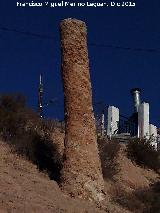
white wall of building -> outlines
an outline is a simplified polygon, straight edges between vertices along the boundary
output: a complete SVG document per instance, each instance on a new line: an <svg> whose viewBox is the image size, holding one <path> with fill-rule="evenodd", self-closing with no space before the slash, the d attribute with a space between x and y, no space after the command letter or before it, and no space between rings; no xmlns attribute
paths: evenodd
<svg viewBox="0 0 160 213"><path fill-rule="evenodd" d="M116 134L116 133L118 129L119 117L119 109L113 106L109 106L108 109L108 115L107 130L107 135L111 137L112 135Z"/></svg>
<svg viewBox="0 0 160 213"><path fill-rule="evenodd" d="M150 135L149 130L149 103L145 103L145 102L141 104L140 105L138 111L138 136L140 139L144 138L149 139Z"/></svg>
<svg viewBox="0 0 160 213"><path fill-rule="evenodd" d="M149 126L149 130L151 143L155 148L157 151L157 127L155 125L151 124Z"/></svg>

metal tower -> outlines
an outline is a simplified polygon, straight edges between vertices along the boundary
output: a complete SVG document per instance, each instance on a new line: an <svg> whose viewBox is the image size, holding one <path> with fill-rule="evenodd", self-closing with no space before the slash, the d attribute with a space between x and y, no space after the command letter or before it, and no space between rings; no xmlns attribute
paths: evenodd
<svg viewBox="0 0 160 213"><path fill-rule="evenodd" d="M40 74L39 81L38 96L38 113L41 118L43 117L43 87L42 78L42 74Z"/></svg>

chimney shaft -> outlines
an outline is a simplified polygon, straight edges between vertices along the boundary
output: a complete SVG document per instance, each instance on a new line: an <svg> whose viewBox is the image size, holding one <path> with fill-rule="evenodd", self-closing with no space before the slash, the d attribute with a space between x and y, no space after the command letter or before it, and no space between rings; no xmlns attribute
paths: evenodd
<svg viewBox="0 0 160 213"><path fill-rule="evenodd" d="M141 101L140 100L140 95L141 89L137 88L133 88L131 91L131 92L133 99L134 108L134 112L138 112L138 109Z"/></svg>

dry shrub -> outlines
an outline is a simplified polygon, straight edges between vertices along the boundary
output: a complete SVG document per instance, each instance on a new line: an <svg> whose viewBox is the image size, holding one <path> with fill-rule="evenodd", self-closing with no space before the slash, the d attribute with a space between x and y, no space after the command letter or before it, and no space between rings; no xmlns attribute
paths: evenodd
<svg viewBox="0 0 160 213"><path fill-rule="evenodd" d="M144 139L142 140L136 139L132 139L131 141L130 139L127 145L127 154L128 158L129 158L133 161L134 161L139 165L145 168L149 168L154 170L157 172L159 172L160 168L160 156L159 152L157 152L154 148L150 143L150 142Z"/></svg>
<svg viewBox="0 0 160 213"><path fill-rule="evenodd" d="M41 135L34 131L29 133L26 132L22 137L18 137L11 141L12 145L12 151L17 153L27 159L38 166L36 167L41 171L47 172L50 178L55 180L55 181L59 182L60 178L60 171L62 167L62 159L60 154L59 153L57 146L48 136L49 135Z"/></svg>
<svg viewBox="0 0 160 213"><path fill-rule="evenodd" d="M102 167L103 177L107 179L112 179L119 171L119 165L116 159L117 159L120 148L120 144L115 140L108 141L107 139L98 139L98 145L99 151L101 162Z"/></svg>
<svg viewBox="0 0 160 213"><path fill-rule="evenodd" d="M151 204L150 213L160 213L160 181L157 182L152 185L152 189L153 195Z"/></svg>
<svg viewBox="0 0 160 213"><path fill-rule="evenodd" d="M41 171L46 171L51 179L53 179L58 182L59 182L60 178L60 172L62 168L62 160L60 155L56 144L53 144L53 141L48 138L47 136L41 137L40 135L36 134L35 134L32 140L32 141L34 145L34 149L33 162L36 163L36 164Z"/></svg>
<svg viewBox="0 0 160 213"><path fill-rule="evenodd" d="M124 208L133 212L139 213L143 212L143 211L145 207L145 205L144 204L140 202L140 200L136 198L136 196L132 193L127 192L120 186L115 185L114 190L113 188L111 193L113 201L117 203L123 207Z"/></svg>
<svg viewBox="0 0 160 213"><path fill-rule="evenodd" d="M135 191L130 192L126 192L123 188L119 186L115 186L114 190L113 188L112 191L112 198L114 201L128 210L132 211L130 212L143 213L159 213L160 211L160 190L157 190L157 185L160 185L160 182L156 182L158 183L155 183L149 188L140 189Z"/></svg>
<svg viewBox="0 0 160 213"><path fill-rule="evenodd" d="M22 135L24 131L24 129L28 121L30 120L34 121L34 120L38 121L38 116L32 110L27 107L26 106L26 100L24 96L20 94L14 94L12 95L1 95L0 98L0 134L3 139L4 140L8 141L8 140L12 139L18 135Z"/></svg>
<svg viewBox="0 0 160 213"><path fill-rule="evenodd" d="M25 99L22 95L4 95L0 97L0 132L2 139L12 146L12 151L16 152L20 155L31 161L42 171L46 171L51 179L59 181L60 177L60 171L62 167L62 160L58 151L57 147L56 142L54 144L51 139L50 135L56 124L54 121L43 120L39 118L37 114L27 107L26 108Z"/></svg>

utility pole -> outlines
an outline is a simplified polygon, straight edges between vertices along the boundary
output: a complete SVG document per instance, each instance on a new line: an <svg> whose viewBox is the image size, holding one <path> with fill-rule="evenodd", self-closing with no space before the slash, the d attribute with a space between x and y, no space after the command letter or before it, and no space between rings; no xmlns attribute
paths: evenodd
<svg viewBox="0 0 160 213"><path fill-rule="evenodd" d="M41 119L42 117L43 119L43 104L42 106L43 98L43 86L42 79L42 75L41 73L39 77L39 81L38 96L38 113Z"/></svg>

